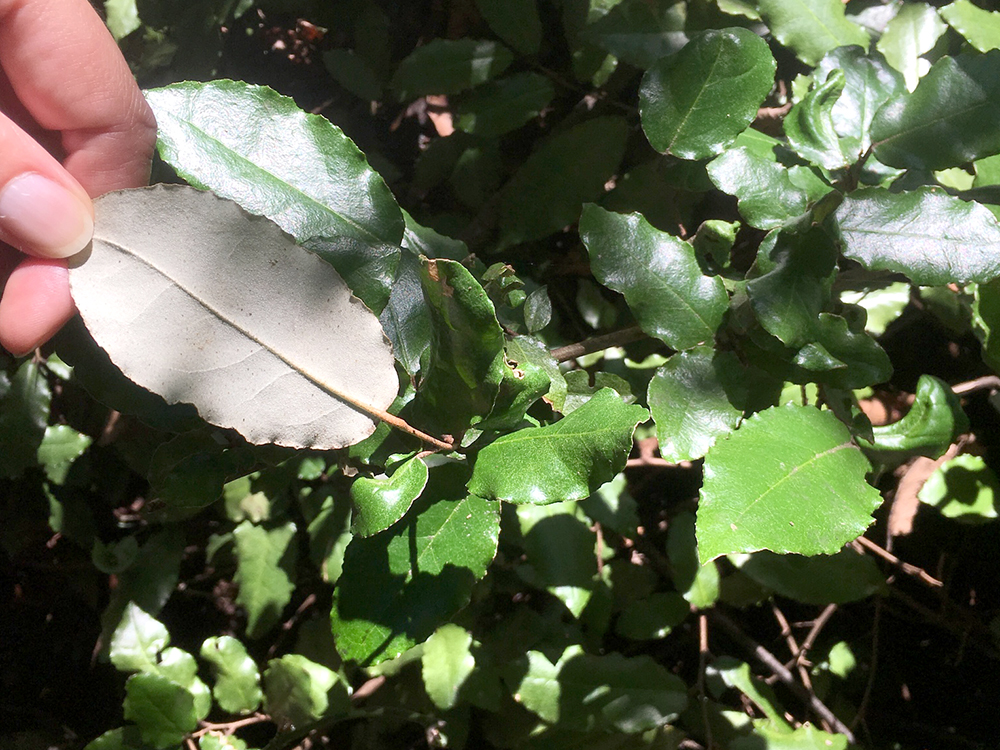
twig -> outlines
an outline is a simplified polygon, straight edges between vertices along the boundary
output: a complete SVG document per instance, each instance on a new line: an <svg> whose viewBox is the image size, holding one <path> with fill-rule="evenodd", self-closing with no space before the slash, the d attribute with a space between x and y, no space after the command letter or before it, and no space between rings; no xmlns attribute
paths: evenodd
<svg viewBox="0 0 1000 750"><path fill-rule="evenodd" d="M834 613L838 610L838 605L832 603L827 606L815 620L809 632L803 641L799 650L795 657L794 662L800 664L804 660L805 656L811 649L820 632L825 626Z"/></svg>
<svg viewBox="0 0 1000 750"><path fill-rule="evenodd" d="M565 362L587 354L644 339L648 336L636 325L606 334L593 337L580 342L552 349L550 353L559 362Z"/></svg>
<svg viewBox="0 0 1000 750"><path fill-rule="evenodd" d="M772 599L771 604L772 611L782 630L782 636L784 637L789 648L789 652L793 657L790 662L786 663L786 668L790 668L794 666L797 670L801 681L805 688L811 692L813 689L810 677L805 665L799 662L798 656L802 651L795 638L788 622L783 613Z"/></svg>
<svg viewBox="0 0 1000 750"><path fill-rule="evenodd" d="M626 468L649 467L673 467L678 465L658 457L638 457L626 460Z"/></svg>
<svg viewBox="0 0 1000 750"><path fill-rule="evenodd" d="M248 717L228 722L220 723L200 722L200 728L189 736L192 738L197 738L212 732L216 732L228 735L242 727L272 721L269 715L261 713L256 713Z"/></svg>
<svg viewBox="0 0 1000 750"><path fill-rule="evenodd" d="M365 682L356 690L352 694L350 699L354 702L359 702L369 697L377 691L386 681L386 678L383 674L370 679Z"/></svg>
<svg viewBox="0 0 1000 750"><path fill-rule="evenodd" d="M987 375L960 383L951 386L953 392L959 395L962 395L981 390L986 390L995 391L1000 390L1000 377L993 375Z"/></svg>
<svg viewBox="0 0 1000 750"><path fill-rule="evenodd" d="M707 616L703 613L698 617L699 631L699 670L697 680L697 686L701 707L702 719L705 730L706 750L712 750L714 746L712 731L709 716L707 697L705 689L705 677L709 653Z"/></svg>
<svg viewBox="0 0 1000 750"><path fill-rule="evenodd" d="M939 588L943 587L943 582L933 577L921 568L903 561L862 535L855 540L856 546L861 548L862 552L867 551L883 559L907 574L915 577L932 587Z"/></svg>
<svg viewBox="0 0 1000 750"><path fill-rule="evenodd" d="M853 732L828 709L816 695L803 687L776 657L745 633L726 616L717 610L712 610L709 615L740 645L749 651L770 670L795 694L802 700L823 720L829 723L833 730L847 737L850 744L855 742Z"/></svg>

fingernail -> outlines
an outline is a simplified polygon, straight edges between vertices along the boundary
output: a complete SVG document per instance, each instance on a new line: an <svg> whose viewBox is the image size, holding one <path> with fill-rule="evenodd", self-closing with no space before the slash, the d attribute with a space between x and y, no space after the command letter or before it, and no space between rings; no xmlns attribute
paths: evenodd
<svg viewBox="0 0 1000 750"><path fill-rule="evenodd" d="M71 192L57 183L37 173L28 173L15 178L0 190L0 225L16 246L24 252L41 257L62 258L72 256L85 248L92 238L94 227L88 208Z"/></svg>

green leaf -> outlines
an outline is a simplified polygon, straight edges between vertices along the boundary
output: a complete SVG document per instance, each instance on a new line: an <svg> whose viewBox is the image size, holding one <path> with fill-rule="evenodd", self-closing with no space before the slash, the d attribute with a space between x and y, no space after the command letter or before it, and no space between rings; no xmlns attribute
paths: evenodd
<svg viewBox="0 0 1000 750"><path fill-rule="evenodd" d="M504 369L503 333L497 320L494 306L483 288L467 269L456 261L425 259L421 269L423 294L431 316L432 337L428 363L418 387L413 409L417 423L439 433L460 434L490 413L497 396Z"/></svg>
<svg viewBox="0 0 1000 750"><path fill-rule="evenodd" d="M581 219L580 234L590 256L592 272L602 284L622 293L643 330L675 349L686 349L712 338L728 307L728 296L721 278L702 275L693 247L687 243L654 228L639 214L622 215L607 211L595 205L587 205Z"/></svg>
<svg viewBox="0 0 1000 750"><path fill-rule="evenodd" d="M136 6L136 0L104 0L105 22L115 40L119 41L141 27L141 24Z"/></svg>
<svg viewBox="0 0 1000 750"><path fill-rule="evenodd" d="M516 129L533 119L548 105L555 95L555 88L551 80L537 73L522 72L483 85L460 101L457 108L458 114L456 125L460 130L486 138L495 137Z"/></svg>
<svg viewBox="0 0 1000 750"><path fill-rule="evenodd" d="M111 641L110 658L113 665L121 671L155 672L158 664L158 654L170 644L170 636L165 626L130 601L125 607L121 620L115 631Z"/></svg>
<svg viewBox="0 0 1000 750"><path fill-rule="evenodd" d="M45 428L44 436L37 452L37 460L44 468L48 481L58 485L64 482L75 460L85 453L94 440L89 436L78 432L67 425L51 425Z"/></svg>
<svg viewBox="0 0 1000 750"><path fill-rule="evenodd" d="M392 345L394 355L409 375L414 375L420 370L421 356L431 346L432 333L431 318L423 297L421 282L421 263L416 255L408 252L401 255L397 271L388 300L380 315L380 323Z"/></svg>
<svg viewBox="0 0 1000 750"><path fill-rule="evenodd" d="M461 464L451 463L436 467L431 473L423 497L417 504L404 520L383 533L351 544L345 558L343 574L335 592L335 604L331 616L334 637L341 657L369 665L393 658L424 640L468 603L474 582L483 576L496 553L499 533L499 504L465 494L466 470Z"/></svg>
<svg viewBox="0 0 1000 750"><path fill-rule="evenodd" d="M703 564L699 560L696 536L695 515L686 511L676 515L669 523L666 549L671 568L674 586L691 606L700 609L706 609L714 605L719 598L720 586L720 578L718 568L714 561Z"/></svg>
<svg viewBox="0 0 1000 750"><path fill-rule="evenodd" d="M200 648L200 657L212 664L215 677L215 683L212 692L220 708L230 713L249 713L257 709L261 701L260 676L255 662L250 658L241 642L230 636L223 635L206 639Z"/></svg>
<svg viewBox="0 0 1000 750"><path fill-rule="evenodd" d="M533 55L537 53L542 40L542 28L537 6L537 0L476 0L476 5L493 32L516 51L524 55Z"/></svg>
<svg viewBox="0 0 1000 750"><path fill-rule="evenodd" d="M399 247L382 243L371 243L345 236L330 238L313 238L305 242L304 246L334 267L354 294L371 310L377 315L383 311L392 292L401 254Z"/></svg>
<svg viewBox="0 0 1000 750"><path fill-rule="evenodd" d="M721 153L755 118L759 107L774 83L775 63L765 42L747 29L732 28L703 32L694 38L677 54L661 59L646 72L640 86L640 117L643 129L652 146L662 153L669 153L685 159L702 159Z"/></svg>
<svg viewBox="0 0 1000 750"><path fill-rule="evenodd" d="M198 750L249 750L245 741L233 735L219 735L208 733L199 738Z"/></svg>
<svg viewBox="0 0 1000 750"><path fill-rule="evenodd" d="M734 430L743 416L743 410L733 402L739 400L736 391L744 369L733 352L718 352L705 345L673 356L658 369L650 382L647 399L656 428L661 457L673 463L701 458L718 437L726 435Z"/></svg>
<svg viewBox="0 0 1000 750"><path fill-rule="evenodd" d="M197 664L193 656L182 649L171 647L166 649L161 653L157 673L183 687L190 692L194 700L194 710L198 720L205 719L212 705L212 696L207 686L197 675Z"/></svg>
<svg viewBox="0 0 1000 750"><path fill-rule="evenodd" d="M86 745L84 750L144 750L144 745L138 728L134 724L124 727L114 729L104 733Z"/></svg>
<svg viewBox="0 0 1000 750"><path fill-rule="evenodd" d="M418 457L414 456L397 466L389 477L381 478L358 477L352 485L350 492L354 507L354 513L351 525L351 532L360 537L367 537L383 531L402 518L423 490L428 480L428 466Z"/></svg>
<svg viewBox="0 0 1000 750"><path fill-rule="evenodd" d="M139 673L131 676L126 684L126 694L123 705L125 718L134 721L139 727L143 740L158 749L167 748L182 742L186 736L197 727L198 718L192 693L172 680L158 674Z"/></svg>
<svg viewBox="0 0 1000 750"><path fill-rule="evenodd" d="M777 162L772 154L765 156L746 146L738 146L724 152L707 165L708 174L714 184L722 191L737 197L739 212L750 225L765 230L779 227L804 213L810 204L832 189L806 168L800 167L789 168Z"/></svg>
<svg viewBox="0 0 1000 750"><path fill-rule="evenodd" d="M476 460L469 489L474 495L515 503L544 504L567 500L580 500L590 495L624 468L636 425L649 417L642 407L624 404L618 394L610 389L602 389L586 404L554 424L543 427L525 429L503 436L483 449Z"/></svg>
<svg viewBox="0 0 1000 750"><path fill-rule="evenodd" d="M1000 129L982 126L1000 119L1000 49L984 54L944 57L935 63L911 94L903 93L889 100L877 113L872 123L871 136L875 145L874 154L883 163L896 167L923 170L939 170L963 165L968 162L1000 152Z"/></svg>
<svg viewBox="0 0 1000 750"><path fill-rule="evenodd" d="M1000 372L1000 338L997 334L1000 329L1000 278L984 284L978 284L975 291L972 313L972 317L976 333L982 342L981 354L983 361L996 372Z"/></svg>
<svg viewBox="0 0 1000 750"><path fill-rule="evenodd" d="M5 372L0 371L0 476L14 478L22 474L24 470L35 465L38 459L38 451L44 439L51 401L51 390L39 364L30 359L21 363L10 379Z"/></svg>
<svg viewBox="0 0 1000 750"><path fill-rule="evenodd" d="M615 632L622 637L638 641L663 639L669 634L673 628L681 624L691 613L690 605L680 594L670 592L666 593L654 593L648 597L629 603L620 614L615 626Z"/></svg>
<svg viewBox="0 0 1000 750"><path fill-rule="evenodd" d="M705 477L697 514L698 549L703 563L725 554L769 549L778 553L832 554L863 532L872 521L871 512L882 502L879 493L864 481L870 464L852 442L848 429L831 414L810 407L772 407L748 419L730 438L717 442L705 457Z"/></svg>
<svg viewBox="0 0 1000 750"><path fill-rule="evenodd" d="M763 586L782 596L801 602L819 606L831 603L838 604L861 600L886 589L884 578L873 559L847 548L833 555L820 555L809 557L794 554L780 555L765 551L757 552L741 560L734 556L731 561L744 573Z"/></svg>
<svg viewBox="0 0 1000 750"><path fill-rule="evenodd" d="M398 93L400 100L409 99L432 94L454 94L474 87L495 77L504 71L514 59L513 53L497 42L472 39L453 40L437 38L416 49L400 63L390 84Z"/></svg>
<svg viewBox="0 0 1000 750"><path fill-rule="evenodd" d="M730 750L757 750L763 746L771 750L848 750L848 739L845 735L827 733L807 724L790 730L785 723L779 724L759 720L754 722L754 731L752 736L736 738L730 745Z"/></svg>
<svg viewBox="0 0 1000 750"><path fill-rule="evenodd" d="M940 36L944 33L947 27L941 20L936 9L923 3L904 3L886 27L876 46L890 65L903 74L907 89L913 91L921 78L930 70L930 62L920 57L932 50Z"/></svg>
<svg viewBox="0 0 1000 750"><path fill-rule="evenodd" d="M982 52L1000 48L1000 13L983 9L976 6L969 0L958 0L939 9L940 16L956 31L964 37L974 47Z"/></svg>
<svg viewBox="0 0 1000 750"><path fill-rule="evenodd" d="M965 523L980 524L996 519L1000 505L1000 481L981 456L962 454L948 461L936 469L918 493L921 502L938 508L942 515Z"/></svg>
<svg viewBox="0 0 1000 750"><path fill-rule="evenodd" d="M839 137L833 122L833 110L846 85L845 74L839 70L833 70L823 79L802 99L794 105L783 120L783 128L792 148L806 160L830 170L834 170L846 166L848 160L842 152Z"/></svg>
<svg viewBox="0 0 1000 750"><path fill-rule="evenodd" d="M549 379L550 386L547 394L542 398L549 403L555 411L562 413L567 395L567 384L558 364L543 341L533 337L521 335L508 341L506 347L506 358L517 365L524 363L534 365L544 371Z"/></svg>
<svg viewBox="0 0 1000 750"><path fill-rule="evenodd" d="M577 221L584 203L599 198L608 179L617 171L623 155L628 132L626 120L618 117L597 117L558 133L543 142L519 168L504 187L500 195L500 246L507 246L542 238ZM587 158L581 159L580 154L587 154Z"/></svg>
<svg viewBox="0 0 1000 750"><path fill-rule="evenodd" d="M567 388L566 400L561 411L564 415L568 415L588 402L594 394L603 388L611 388L616 391L625 403L635 403L635 398L627 381L619 376L609 372L600 371L593 373L581 369L567 371L564 375Z"/></svg>
<svg viewBox="0 0 1000 750"><path fill-rule="evenodd" d="M244 607L247 613L247 635L252 638L261 637L277 623L285 606L290 600L294 587L290 571L294 571L294 562L296 546L292 543L297 526L291 521L269 530L245 520L235 528L234 535L236 546L237 570L233 581L240 586L235 602Z"/></svg>
<svg viewBox="0 0 1000 750"><path fill-rule="evenodd" d="M350 708L349 689L336 672L299 654L288 654L278 659L271 659L263 676L264 710L279 722L300 728L319 718L346 714Z"/></svg>
<svg viewBox="0 0 1000 750"><path fill-rule="evenodd" d="M342 566L346 549L353 537L350 530L352 512L350 498L338 489L328 485L305 496L302 501L303 512L309 522L308 529L310 558L318 568L324 581L336 583L342 572Z"/></svg>
<svg viewBox="0 0 1000 750"><path fill-rule="evenodd" d="M547 393L551 385L550 377L543 367L529 362L515 364L515 366L505 365L498 395L489 417L478 425L479 429L485 430L508 431L516 429L524 420L526 412L536 401Z"/></svg>
<svg viewBox="0 0 1000 750"><path fill-rule="evenodd" d="M473 640L471 635L463 628L453 624L446 624L437 629L425 643L422 658L422 673L424 685L428 695L438 708L448 710L454 707L457 701L459 690L475 669L476 663L470 650Z"/></svg>
<svg viewBox="0 0 1000 750"><path fill-rule="evenodd" d="M323 53L322 57L323 65L335 81L348 91L360 98L367 101L373 101L380 100L382 95L382 83L378 75L368 62L360 55L349 49L332 49Z"/></svg>
<svg viewBox="0 0 1000 750"><path fill-rule="evenodd" d="M391 192L352 141L325 118L304 113L289 99L268 88L225 80L206 83L185 82L145 92L158 121L159 155L190 183L235 201L249 212L266 216L301 242L314 237L348 236L364 242L399 245L403 230L403 218Z"/></svg>
<svg viewBox="0 0 1000 750"><path fill-rule="evenodd" d="M929 188L921 188L910 192L894 193L882 188L867 188L848 195L834 215L843 245L843 254L872 270L888 270L902 273L917 285L939 286L951 283L986 282L1000 275L1000 222L980 204L964 201Z"/></svg>
<svg viewBox="0 0 1000 750"><path fill-rule="evenodd" d="M845 18L845 5L839 0L760 0L757 6L775 38L785 46L791 48L799 58L808 65L816 65L825 54L839 46L857 45L867 49L869 41L867 33L859 26Z"/></svg>
<svg viewBox="0 0 1000 750"><path fill-rule="evenodd" d="M658 60L679 51L688 41L688 37L684 32L686 16L683 6L671 0L626 0L619 3L604 15L586 26L581 33L582 38L611 53L621 60L641 69L649 68ZM596 6L592 3L591 13Z"/></svg>
<svg viewBox="0 0 1000 750"><path fill-rule="evenodd" d="M579 502L580 508L595 522L627 538L633 538L640 524L637 502L628 491L625 475L620 473L590 496Z"/></svg>
<svg viewBox="0 0 1000 750"><path fill-rule="evenodd" d="M870 335L865 332L863 319L849 321L843 317L828 313L820 313L817 318L812 341L801 348L792 359L795 364L813 375L809 379L838 388L848 390L860 388L887 381L892 375L892 364L887 354Z"/></svg>
<svg viewBox="0 0 1000 750"><path fill-rule="evenodd" d="M934 376L924 374L919 377L914 402L905 416L893 424L873 427L874 444L860 438L860 444L866 448L873 448L875 456L882 458L904 455L923 455L935 459L945 452L957 436L968 429L969 422L962 408L960 399L948 385Z"/></svg>

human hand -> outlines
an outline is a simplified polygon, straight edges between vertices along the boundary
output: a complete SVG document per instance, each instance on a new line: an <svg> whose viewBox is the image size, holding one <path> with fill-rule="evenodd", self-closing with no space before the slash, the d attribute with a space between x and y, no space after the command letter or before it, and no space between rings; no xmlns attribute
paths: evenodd
<svg viewBox="0 0 1000 750"><path fill-rule="evenodd" d="M147 184L156 131L155 120L109 32L86 0L0 0L0 284L6 281L0 301L0 345L16 355L24 355L50 338L74 313L65 259L86 247L93 232L93 208L90 198L117 189Z"/></svg>

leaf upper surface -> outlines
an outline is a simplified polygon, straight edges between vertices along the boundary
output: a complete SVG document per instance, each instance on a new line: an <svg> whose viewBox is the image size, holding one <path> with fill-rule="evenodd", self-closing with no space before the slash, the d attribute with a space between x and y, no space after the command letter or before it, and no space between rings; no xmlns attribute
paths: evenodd
<svg viewBox="0 0 1000 750"><path fill-rule="evenodd" d="M861 27L846 18L844 4L839 0L759 0L759 9L775 38L794 51L805 64L814 65L829 51L838 47L851 45L868 46L868 35Z"/></svg>

